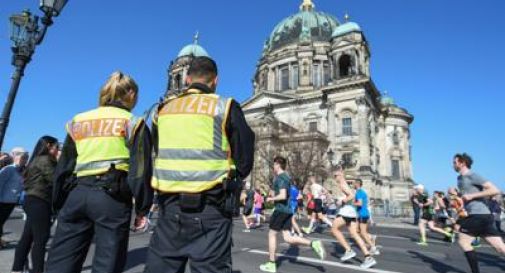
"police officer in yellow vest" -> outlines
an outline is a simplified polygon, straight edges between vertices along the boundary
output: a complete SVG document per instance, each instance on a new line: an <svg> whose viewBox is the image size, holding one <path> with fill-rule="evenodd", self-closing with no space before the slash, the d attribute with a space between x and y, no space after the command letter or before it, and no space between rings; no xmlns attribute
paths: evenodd
<svg viewBox="0 0 505 273"><path fill-rule="evenodd" d="M46 273L71 273L80 272L93 236L96 248L91 272L110 273L122 272L126 261L132 205L132 197L135 197L136 212L138 220L148 211L152 201L152 191L148 185L151 174L150 159L150 151L142 146L149 145L149 134L143 121L134 117L130 112L136 104L139 89L132 78L120 72L114 72L100 91L99 108L76 115L66 126L67 135L55 175L55 186L53 190L54 206L59 212L57 229L49 253Z"/></svg>
<svg viewBox="0 0 505 273"><path fill-rule="evenodd" d="M158 108L153 118L153 132L156 156L151 186L159 192L160 217L150 242L145 273L184 272L189 259L192 273L222 273L231 272L231 244L232 222L231 213L225 209L227 184L239 181L249 175L252 166L254 149L254 134L247 124L239 104L235 101L215 94L217 82L217 67L214 61L207 57L195 57L192 62L188 71L187 80L188 88L179 95L169 98Z"/></svg>

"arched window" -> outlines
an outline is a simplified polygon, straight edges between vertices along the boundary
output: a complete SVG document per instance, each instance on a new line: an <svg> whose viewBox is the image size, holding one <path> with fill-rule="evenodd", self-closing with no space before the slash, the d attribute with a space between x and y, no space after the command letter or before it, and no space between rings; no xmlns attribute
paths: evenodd
<svg viewBox="0 0 505 273"><path fill-rule="evenodd" d="M261 73L260 80L260 85L261 89L265 90L267 89L268 79L267 81L268 73L267 71L263 71L263 73Z"/></svg>
<svg viewBox="0 0 505 273"><path fill-rule="evenodd" d="M342 77L346 77L351 75L352 73L352 59L350 55L344 54L346 55L341 56L338 63L339 65L339 76Z"/></svg>
<svg viewBox="0 0 505 273"><path fill-rule="evenodd" d="M352 136L352 118L350 116L342 118L342 135L345 136Z"/></svg>
<svg viewBox="0 0 505 273"><path fill-rule="evenodd" d="M297 89L299 85L299 68L297 64L294 64L292 67L292 85L291 83L292 89Z"/></svg>
<svg viewBox="0 0 505 273"><path fill-rule="evenodd" d="M313 64L313 83L314 87L321 87L322 84L321 73L320 69L321 65L317 63Z"/></svg>
<svg viewBox="0 0 505 273"><path fill-rule="evenodd" d="M326 61L323 65L323 71L324 81L324 85L327 86L331 80L331 75L330 64L327 62Z"/></svg>
<svg viewBox="0 0 505 273"><path fill-rule="evenodd" d="M289 78L289 68L288 66L284 66L280 68L280 85L281 83L280 90L282 91L290 89Z"/></svg>
<svg viewBox="0 0 505 273"><path fill-rule="evenodd" d="M400 177L400 163L398 159L392 159L391 162L391 174L392 178L397 179L401 178Z"/></svg>
<svg viewBox="0 0 505 273"><path fill-rule="evenodd" d="M180 74L176 74L174 84L175 82L174 87L175 88L173 89L178 90L182 88L182 78Z"/></svg>

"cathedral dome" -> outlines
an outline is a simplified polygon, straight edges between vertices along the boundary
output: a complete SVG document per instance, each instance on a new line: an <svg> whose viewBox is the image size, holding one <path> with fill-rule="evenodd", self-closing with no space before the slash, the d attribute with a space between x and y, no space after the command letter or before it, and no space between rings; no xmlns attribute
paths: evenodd
<svg viewBox="0 0 505 273"><path fill-rule="evenodd" d="M314 5L311 0L304 0L300 8L300 12L290 16L281 21L273 30L266 44L269 50L274 50L290 44L308 41L325 41L329 42L335 29L340 25L338 21L334 16L321 12L314 11Z"/></svg>
<svg viewBox="0 0 505 273"><path fill-rule="evenodd" d="M354 32L361 32L361 28L360 27L357 23L351 22L347 22L337 27L334 31L332 35L333 38L337 37L342 36L349 33Z"/></svg>
<svg viewBox="0 0 505 273"><path fill-rule="evenodd" d="M195 43L194 43L184 47L179 53L178 56L178 58L186 56L190 56L199 57L204 56L209 57L209 55L205 49L201 46Z"/></svg>

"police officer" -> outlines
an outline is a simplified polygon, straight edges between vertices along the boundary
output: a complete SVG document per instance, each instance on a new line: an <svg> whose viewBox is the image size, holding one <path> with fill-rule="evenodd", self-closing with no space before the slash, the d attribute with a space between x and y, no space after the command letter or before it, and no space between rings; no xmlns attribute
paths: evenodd
<svg viewBox="0 0 505 273"><path fill-rule="evenodd" d="M111 273L122 272L126 260L132 204L132 197L136 198L137 223L149 209L152 201L152 191L146 185L150 178L150 160L143 160L149 157L149 150L142 147L148 145L149 135L143 121L134 117L130 112L136 104L138 93L138 87L132 78L120 72L114 72L101 89L98 108L76 115L66 126L68 134L56 169L53 206L59 211L58 225L49 254L46 273L79 273L94 235L96 248L91 272ZM145 138L136 137L141 135Z"/></svg>
<svg viewBox="0 0 505 273"><path fill-rule="evenodd" d="M217 67L214 61L207 57L196 57L192 62L188 71L187 79L188 89L177 96L169 98L160 106L153 116L153 131L156 158L151 186L159 192L160 217L150 243L145 272L153 273L164 272L184 272L189 259L192 273L205 272L227 273L232 271L231 248L232 219L230 214L228 189L233 184L247 176L252 168L254 148L254 134L246 122L239 104L235 101L215 94L217 83Z"/></svg>

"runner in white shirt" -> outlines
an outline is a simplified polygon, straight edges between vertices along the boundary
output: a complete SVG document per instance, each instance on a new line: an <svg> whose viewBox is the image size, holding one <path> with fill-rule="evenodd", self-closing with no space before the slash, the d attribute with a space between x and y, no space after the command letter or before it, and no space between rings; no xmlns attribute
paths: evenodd
<svg viewBox="0 0 505 273"><path fill-rule="evenodd" d="M357 231L358 221L357 223L358 214L355 206L353 205L355 197L355 192L347 183L344 176L344 172L340 166L334 172L335 179L345 197L344 199L340 200L341 206L339 210L337 218L334 220L332 230L333 235L345 250L345 254L340 259L344 262L355 257L356 253L352 249L340 229L345 226L346 226L351 236L359 247L366 258L361 265L362 268L369 268L373 266L377 263L367 248L365 243Z"/></svg>
<svg viewBox="0 0 505 273"><path fill-rule="evenodd" d="M322 199L323 195L327 192L324 187L317 183L315 176L309 176L309 182L311 183L310 190L313 196L315 207L313 211L309 226L302 229L305 233L310 234L313 230L315 224L318 219L322 221L327 224L331 229L332 223L323 213L323 204Z"/></svg>

